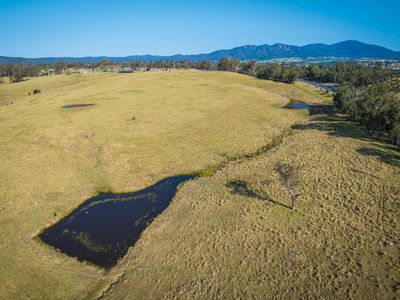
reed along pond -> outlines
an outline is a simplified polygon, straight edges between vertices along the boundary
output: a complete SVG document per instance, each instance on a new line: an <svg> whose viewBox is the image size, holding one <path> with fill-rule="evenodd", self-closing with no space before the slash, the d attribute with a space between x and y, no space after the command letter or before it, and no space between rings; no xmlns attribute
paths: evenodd
<svg viewBox="0 0 400 300"><path fill-rule="evenodd" d="M127 252L129 247L135 244L143 231L152 221L158 215L167 207L174 196L179 185L196 177L185 175L166 178L147 188L136 192L122 194L102 193L86 201L66 217L39 235L41 240L68 255L77 258L81 261L87 261L108 269L117 263L118 259L124 256Z"/></svg>

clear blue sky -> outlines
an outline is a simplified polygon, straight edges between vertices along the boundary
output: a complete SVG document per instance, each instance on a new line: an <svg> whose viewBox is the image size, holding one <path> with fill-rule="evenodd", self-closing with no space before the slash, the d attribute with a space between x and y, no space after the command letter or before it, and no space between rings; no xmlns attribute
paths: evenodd
<svg viewBox="0 0 400 300"><path fill-rule="evenodd" d="M196 54L248 44L271 44L279 42L298 45L321 42L329 44L350 39L381 45L396 50L400 51L400 0L361 1L357 0L325 0L237 1L233 0L163 1L134 1L70 0L34 1L20 0L10 1L0 0L0 55L9 56L39 57L48 56L82 56L91 55L124 56L134 54L152 54L167 55L179 53L186 54Z"/></svg>

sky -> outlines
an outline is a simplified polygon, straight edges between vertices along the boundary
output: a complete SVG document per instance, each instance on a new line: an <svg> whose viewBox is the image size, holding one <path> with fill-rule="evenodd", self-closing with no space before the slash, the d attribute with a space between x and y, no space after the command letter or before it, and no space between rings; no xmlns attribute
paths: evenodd
<svg viewBox="0 0 400 300"><path fill-rule="evenodd" d="M281 43L296 45L303 45L313 43L324 43L331 44L346 40L357 40L386 47L400 52L400 27L399 22L400 0L361 1L357 0L318 1L314 0L291 0L237 1L233 0L163 1L147 0L140 1L116 0L110 1L96 0L30 0L20 0L10 1L0 0L0 56L29 57L68 56L125 56L137 54L148 54L161 55L206 53L221 49L228 49L238 46L250 44L255 45Z"/></svg>

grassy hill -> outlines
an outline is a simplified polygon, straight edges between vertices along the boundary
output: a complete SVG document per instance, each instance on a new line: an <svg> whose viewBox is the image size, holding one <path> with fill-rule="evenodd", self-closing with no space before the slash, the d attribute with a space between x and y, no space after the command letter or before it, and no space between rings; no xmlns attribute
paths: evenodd
<svg viewBox="0 0 400 300"><path fill-rule="evenodd" d="M319 114L310 122L296 127L294 135L288 138L278 147L260 156L231 163L213 176L190 182L183 187L170 207L149 229L135 248L130 250L126 264L109 290L105 293L106 299L139 298L172 298L177 295L189 298L257 298L302 299L306 298L389 299L399 297L399 263L400 221L398 217L400 186L400 155L390 147L370 140L362 129L340 117L329 114ZM290 195L280 183L274 167L281 162L291 163L299 172L300 192L298 208L294 212L286 207L290 205Z"/></svg>
<svg viewBox="0 0 400 300"><path fill-rule="evenodd" d="M0 153L2 160L0 171L0 192L2 196L0 219L0 271L2 275L0 298L93 298L103 294L107 298L171 298L178 295L190 298L219 297L249 297L264 298L269 296L328 297L333 294L354 297L373 295L392 298L399 290L399 222L397 217L400 174L398 153L388 146L369 139L360 128L326 109L329 98L300 86L269 82L231 73L186 71L133 74L96 73L44 77L0 86ZM61 219L86 199L100 191L126 192L141 189L167 176L209 170L233 157L242 157L273 142L291 126L295 132L279 146L261 155L231 161L213 175L189 182L182 187L168 209L147 228L139 242L110 273L71 258L33 239L39 231ZM285 160L299 168L301 194L297 212L278 204L289 204L288 195L277 181L274 165ZM312 117L306 112L282 108L291 97L322 107ZM63 104L96 102L95 106L76 109L62 109ZM27 95L34 89L43 89L41 94ZM231 183L245 184L239 191Z"/></svg>

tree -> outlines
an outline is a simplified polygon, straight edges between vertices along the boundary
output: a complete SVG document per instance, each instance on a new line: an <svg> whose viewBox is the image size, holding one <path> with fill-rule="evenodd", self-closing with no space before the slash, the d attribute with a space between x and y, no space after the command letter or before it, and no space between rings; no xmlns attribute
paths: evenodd
<svg viewBox="0 0 400 300"><path fill-rule="evenodd" d="M360 101L359 100L360 116L361 122L365 124L371 135L376 133L380 136L389 131L392 130L398 118L398 114L400 113L398 105L399 104L397 95L399 87L389 82L381 84L374 84L369 86L362 95Z"/></svg>
<svg viewBox="0 0 400 300"><path fill-rule="evenodd" d="M294 210L296 206L297 202L297 198L300 194L297 192L298 186L298 173L296 169L291 165L287 163L279 163L275 166L275 170L278 172L280 181L283 186L288 190L291 196L291 208Z"/></svg>
<svg viewBox="0 0 400 300"><path fill-rule="evenodd" d="M275 64L266 64L258 67L256 73L257 71L257 76L258 78L267 79L272 79L283 80L283 75L282 77L283 71L283 67L281 64L277 64L273 63Z"/></svg>
<svg viewBox="0 0 400 300"><path fill-rule="evenodd" d="M99 65L101 67L105 67L113 64L112 63L110 60L104 58L100 60Z"/></svg>
<svg viewBox="0 0 400 300"><path fill-rule="evenodd" d="M334 97L335 106L342 111L350 115L353 120L358 121L365 125L370 135L377 135L381 137L388 137L393 144L400 146L400 83L396 80L390 80L385 82L370 84L366 86L362 86L350 85L342 87L338 90Z"/></svg>
<svg viewBox="0 0 400 300"><path fill-rule="evenodd" d="M132 70L139 70L141 67L141 62L137 61L132 61L131 63L130 61L130 66Z"/></svg>
<svg viewBox="0 0 400 300"><path fill-rule="evenodd" d="M220 71L224 71L237 72L238 69L240 64L240 61L235 59L229 58L223 58L218 62L217 69Z"/></svg>
<svg viewBox="0 0 400 300"><path fill-rule="evenodd" d="M213 65L210 61L204 60L199 62L198 62L196 66L197 69L201 70L205 70L207 71L212 70L214 69Z"/></svg>
<svg viewBox="0 0 400 300"><path fill-rule="evenodd" d="M181 67L184 69L190 69L192 66L191 62L189 60L185 59L186 60L182 60L180 63Z"/></svg>
<svg viewBox="0 0 400 300"><path fill-rule="evenodd" d="M286 80L291 83L295 83L299 78L300 74L300 70L296 67L295 66L291 66L288 70L287 73Z"/></svg>
<svg viewBox="0 0 400 300"><path fill-rule="evenodd" d="M24 65L20 64L17 64L13 66L12 69L10 76L10 82L19 82L24 80Z"/></svg>
<svg viewBox="0 0 400 300"><path fill-rule="evenodd" d="M65 68L65 64L64 61L60 61L56 63L55 66L55 72L56 74L60 74L64 73Z"/></svg>
<svg viewBox="0 0 400 300"><path fill-rule="evenodd" d="M251 61L241 63L240 67L239 72L242 73L252 76L255 76L256 74L256 67L257 63L255 60L251 60Z"/></svg>
<svg viewBox="0 0 400 300"><path fill-rule="evenodd" d="M400 148L400 118L399 118L390 133L391 142Z"/></svg>
<svg viewBox="0 0 400 300"><path fill-rule="evenodd" d="M163 66L163 62L161 60L157 60L152 63L152 67L156 69L161 69Z"/></svg>
<svg viewBox="0 0 400 300"><path fill-rule="evenodd" d="M359 105L360 98L364 92L365 88L363 87L358 87L352 85L348 86L344 86L339 88L334 96L334 103L336 107L340 110L344 111L351 116L351 118L355 120L359 120L360 116L360 112Z"/></svg>

